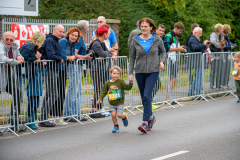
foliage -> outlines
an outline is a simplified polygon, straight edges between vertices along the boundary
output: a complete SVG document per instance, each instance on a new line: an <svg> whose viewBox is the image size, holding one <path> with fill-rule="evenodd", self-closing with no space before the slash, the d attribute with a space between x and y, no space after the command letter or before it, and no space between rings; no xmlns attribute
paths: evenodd
<svg viewBox="0 0 240 160"><path fill-rule="evenodd" d="M171 11L175 10L180 7L184 7L183 6L185 2L185 0L149 0L150 3L157 7L161 7L164 6L166 10L170 11L171 9Z"/></svg>
<svg viewBox="0 0 240 160"><path fill-rule="evenodd" d="M186 39L191 30L191 24L198 23L203 30L203 39L209 39L210 33L214 32L214 25L218 23L229 24L232 29L232 33L229 35L232 42L237 43L239 46L235 51L240 51L240 32L239 18L240 0L113 0L48 0L40 0L39 17L35 18L46 19L70 19L74 20L85 19L95 19L100 15L104 16L108 19L116 19L121 20L119 27L119 49L120 47L119 55L129 55L129 49L127 43L129 33L136 28L136 22L144 17L149 17L154 20L156 25L161 24L166 26L166 33L173 29L174 23L179 21L183 23L186 28L180 36L182 45L186 43Z"/></svg>

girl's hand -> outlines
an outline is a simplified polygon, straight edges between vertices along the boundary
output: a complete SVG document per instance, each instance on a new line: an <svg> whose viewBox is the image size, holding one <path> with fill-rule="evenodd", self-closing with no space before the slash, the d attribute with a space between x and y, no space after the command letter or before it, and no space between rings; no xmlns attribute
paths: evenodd
<svg viewBox="0 0 240 160"><path fill-rule="evenodd" d="M97 105L102 102L99 100L96 102Z"/></svg>

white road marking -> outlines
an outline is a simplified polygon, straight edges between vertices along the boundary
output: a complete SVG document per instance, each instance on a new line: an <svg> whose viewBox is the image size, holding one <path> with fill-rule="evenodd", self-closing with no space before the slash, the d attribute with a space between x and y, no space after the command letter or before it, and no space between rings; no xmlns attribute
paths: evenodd
<svg viewBox="0 0 240 160"><path fill-rule="evenodd" d="M177 152L167 155L153 159L151 160L162 160L173 157L179 155L189 152L190 151L181 151Z"/></svg>

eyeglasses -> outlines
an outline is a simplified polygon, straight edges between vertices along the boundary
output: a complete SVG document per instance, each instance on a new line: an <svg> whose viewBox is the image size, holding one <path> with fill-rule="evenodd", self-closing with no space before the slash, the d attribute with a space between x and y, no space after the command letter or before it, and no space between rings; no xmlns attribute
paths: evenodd
<svg viewBox="0 0 240 160"><path fill-rule="evenodd" d="M139 26L142 28L148 28L150 26Z"/></svg>
<svg viewBox="0 0 240 160"><path fill-rule="evenodd" d="M5 37L5 41L15 42L14 41L14 39L6 38Z"/></svg>
<svg viewBox="0 0 240 160"><path fill-rule="evenodd" d="M105 21L97 21L97 23L103 23Z"/></svg>

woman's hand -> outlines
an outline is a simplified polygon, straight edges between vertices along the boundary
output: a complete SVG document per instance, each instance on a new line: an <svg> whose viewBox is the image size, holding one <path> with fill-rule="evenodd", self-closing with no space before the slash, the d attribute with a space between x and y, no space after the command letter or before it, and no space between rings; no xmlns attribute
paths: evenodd
<svg viewBox="0 0 240 160"><path fill-rule="evenodd" d="M129 75L128 79L129 77L129 81L132 85L133 81L133 75Z"/></svg>
<svg viewBox="0 0 240 160"><path fill-rule="evenodd" d="M68 56L68 61L71 62L75 59L75 56Z"/></svg>
<svg viewBox="0 0 240 160"><path fill-rule="evenodd" d="M75 60L76 57L74 56L70 56L72 57L72 61Z"/></svg>
<svg viewBox="0 0 240 160"><path fill-rule="evenodd" d="M159 66L160 70L162 70L164 69L164 64L162 60L160 63L160 68Z"/></svg>

